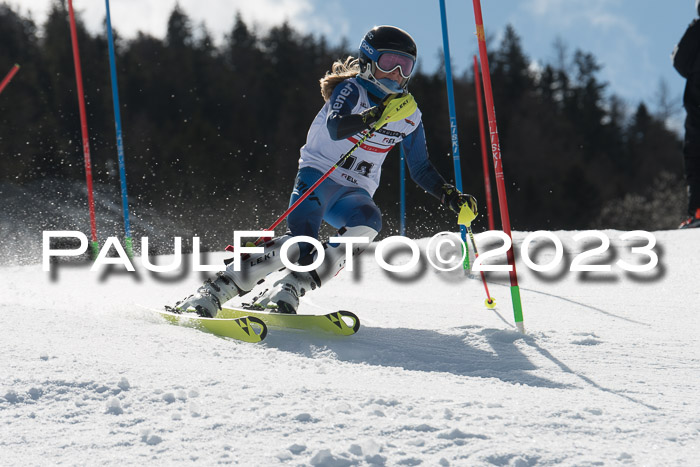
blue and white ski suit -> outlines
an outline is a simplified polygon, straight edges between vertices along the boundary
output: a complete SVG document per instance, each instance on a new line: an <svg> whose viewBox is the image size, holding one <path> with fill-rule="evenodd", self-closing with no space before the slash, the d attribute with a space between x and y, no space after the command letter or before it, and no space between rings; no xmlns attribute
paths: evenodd
<svg viewBox="0 0 700 467"><path fill-rule="evenodd" d="M317 238L322 219L336 228L365 225L379 232L382 226L381 214L372 197L380 182L382 164L390 150L397 144L402 144L411 177L420 186L439 199L444 180L429 161L420 109L404 120L389 123L378 130L369 138L307 198L288 216L288 227L292 235L305 235ZM290 206L344 155L352 148L361 137L366 125L358 119L360 112L376 105L380 99L369 93L362 78L350 78L337 85L330 98L316 116L308 132L306 143L300 150L299 169L290 201Z"/></svg>

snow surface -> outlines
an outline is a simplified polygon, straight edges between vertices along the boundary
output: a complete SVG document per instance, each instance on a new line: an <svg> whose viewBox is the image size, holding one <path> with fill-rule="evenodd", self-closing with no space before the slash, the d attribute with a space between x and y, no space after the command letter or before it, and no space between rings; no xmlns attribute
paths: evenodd
<svg viewBox="0 0 700 467"><path fill-rule="evenodd" d="M413 274L391 275L381 270L370 253L362 255L353 274L346 270L331 283L303 298L301 312L310 313L340 309L355 310L363 323L358 335L342 338L271 329L264 343L248 344L169 324L137 305L158 307L191 293L203 279L202 273L158 274L147 272L136 258L137 274L112 266L93 273L89 264L59 261L48 274L39 264L1 267L2 292L0 335L0 465L47 465L212 464L348 466L353 465L482 465L509 466L562 465L700 465L700 369L698 272L700 265L700 230L689 231L655 232L660 263L652 273L631 274L614 267L611 273L569 273L570 259L586 246L573 241L574 232L553 232L563 241L566 253L562 268L538 275L517 262L527 335L515 332L507 275L489 273L490 289L500 305L493 312L484 308L484 291L478 276L466 277L463 272L439 273L422 261ZM637 260L617 231L605 231L614 246L595 260L598 264ZM544 240L535 250L538 263L546 263L553 253ZM209 255L209 264L222 259L223 255ZM515 232L517 246L527 233Z"/></svg>

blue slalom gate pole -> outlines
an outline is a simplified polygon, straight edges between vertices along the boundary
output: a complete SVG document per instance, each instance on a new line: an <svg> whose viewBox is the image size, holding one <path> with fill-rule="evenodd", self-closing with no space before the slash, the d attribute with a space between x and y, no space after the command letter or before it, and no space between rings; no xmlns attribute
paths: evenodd
<svg viewBox="0 0 700 467"><path fill-rule="evenodd" d="M106 22L107 30L112 93L115 123L117 148L121 187L123 213L125 233L125 250L129 257L133 257L133 246L130 229L129 212L125 170L121 121L117 79L116 65L113 36L111 22L109 0L105 0L106 8Z"/></svg>
<svg viewBox="0 0 700 467"><path fill-rule="evenodd" d="M404 150L402 145L400 145L400 235L405 236L406 227L405 223L406 213L406 207L405 184L405 155Z"/></svg>
<svg viewBox="0 0 700 467"><path fill-rule="evenodd" d="M452 147L453 161L455 177L455 186L461 193L462 189L462 183L460 157L457 130L456 112L452 76L448 34L446 13L445 0L440 0L440 6L443 41L443 46L445 65L446 82L450 119L450 124ZM466 227L460 224L461 235L465 249L466 247ZM464 268L468 270L469 264L469 254L465 256Z"/></svg>

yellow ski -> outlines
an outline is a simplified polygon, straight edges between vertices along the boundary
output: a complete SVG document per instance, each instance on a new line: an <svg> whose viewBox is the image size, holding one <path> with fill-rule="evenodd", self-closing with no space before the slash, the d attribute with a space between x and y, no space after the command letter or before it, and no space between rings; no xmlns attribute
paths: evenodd
<svg viewBox="0 0 700 467"><path fill-rule="evenodd" d="M228 319L237 318L246 316L250 319L256 318L260 320L270 327L314 331L326 332L344 336L348 336L356 333L360 327L360 320L354 313L343 310L323 315L309 315L274 313L247 309L224 307L217 315L217 319L223 318Z"/></svg>

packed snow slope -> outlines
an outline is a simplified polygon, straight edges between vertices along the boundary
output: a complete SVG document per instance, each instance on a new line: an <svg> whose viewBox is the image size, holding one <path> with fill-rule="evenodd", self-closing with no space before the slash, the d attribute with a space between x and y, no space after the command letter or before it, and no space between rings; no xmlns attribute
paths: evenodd
<svg viewBox="0 0 700 467"><path fill-rule="evenodd" d="M499 303L495 311L484 308L485 293L478 276L467 277L462 271L438 272L423 259L413 272L393 275L381 270L370 250L357 260L355 272L346 272L302 300L301 314L348 308L359 315L363 323L358 335L343 338L272 329L263 344L248 344L165 323L161 318L139 306L160 307L193 292L204 277L186 262L181 273L157 274L145 270L137 256L135 274L113 265L91 272L90 265L60 260L44 273L40 264L0 267L3 291L0 306L0 463L4 465L171 465L175 464L308 465L469 465L522 466L547 465L698 465L700 454L700 339L700 292L700 230L654 232L659 265L649 273L629 274L614 265L610 273L568 271L573 257L600 244L573 241L574 232L553 232L565 244L562 266L549 273L535 273L516 255L527 335L515 332L508 279L505 273L489 273L489 288ZM633 253L617 231L604 231L612 242L610 250L591 259L594 264L645 263L647 258ZM546 264L555 254L548 240L541 239L529 249L537 263ZM396 265L408 259L403 251L389 258ZM528 233L513 234L518 248ZM225 254L206 257L210 265L224 258ZM156 259L166 265L173 256Z"/></svg>

